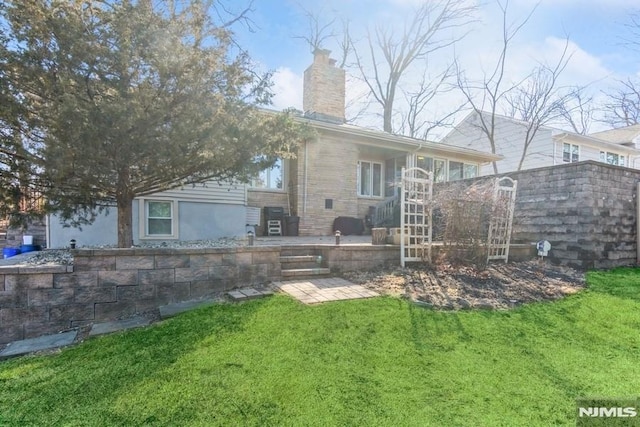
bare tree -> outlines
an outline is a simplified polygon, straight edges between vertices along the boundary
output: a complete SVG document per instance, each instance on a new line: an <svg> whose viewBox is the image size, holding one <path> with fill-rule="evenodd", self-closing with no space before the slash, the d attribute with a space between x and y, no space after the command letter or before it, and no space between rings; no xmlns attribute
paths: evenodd
<svg viewBox="0 0 640 427"><path fill-rule="evenodd" d="M620 87L613 92L606 94L607 99L604 105L604 112L602 121L613 127L621 127L634 125L640 123L640 83L629 78L627 80L619 81Z"/></svg>
<svg viewBox="0 0 640 427"><path fill-rule="evenodd" d="M443 36L470 22L475 8L465 0L442 0L426 2L416 9L409 20L405 23L401 32L397 32L388 26L378 25L372 30L367 31L365 49L359 47L351 40L357 69L368 87L374 100L383 109L383 131L393 133L394 104L402 81L414 63L418 62L427 63L429 56L435 52L450 46L461 39L464 35L450 36ZM422 95L415 98L430 99ZM434 90L432 85L426 92Z"/></svg>
<svg viewBox="0 0 640 427"><path fill-rule="evenodd" d="M445 83L454 75L454 66L450 65L445 71L431 79L425 72L416 91L403 91L406 104L407 104L407 112L400 112L401 118L400 133L413 138L424 139L428 139L430 133L437 128L453 126L453 117L465 108L466 104L462 103L456 108L432 120L424 120L427 108L431 105L434 98L438 95L455 90L455 88Z"/></svg>
<svg viewBox="0 0 640 427"><path fill-rule="evenodd" d="M565 97L564 102L559 108L559 112L561 123L570 127L573 132L583 135L589 134L592 123L596 120L597 107L594 101L594 97L586 92L587 87L576 87L570 89Z"/></svg>
<svg viewBox="0 0 640 427"><path fill-rule="evenodd" d="M485 74L481 81L470 81L457 63L457 85L473 110L477 113L479 120L478 129L487 137L492 153L497 154L496 126L496 117L502 112L511 117L522 121L526 127L518 169L522 168L527 152L537 133L542 126L558 116L560 106L564 98L558 87L558 78L566 67L571 56L568 52L569 41L567 37L562 54L554 65L539 64L528 76L517 82L507 82L505 76L509 55L509 48L514 38L529 21L536 9L537 4L524 19L515 23L508 23L508 0L503 1L497 0L496 2L502 14L502 48L491 73ZM493 166L494 173L499 173L497 164L494 160Z"/></svg>

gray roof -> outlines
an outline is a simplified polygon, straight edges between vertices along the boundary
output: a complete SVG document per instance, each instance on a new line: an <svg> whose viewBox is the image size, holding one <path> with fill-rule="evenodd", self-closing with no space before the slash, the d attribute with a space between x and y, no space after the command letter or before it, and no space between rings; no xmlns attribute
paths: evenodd
<svg viewBox="0 0 640 427"><path fill-rule="evenodd" d="M640 135L640 124L630 126L603 131L590 134L589 136L604 140L605 141L617 144L621 144L630 143L634 141L632 140Z"/></svg>

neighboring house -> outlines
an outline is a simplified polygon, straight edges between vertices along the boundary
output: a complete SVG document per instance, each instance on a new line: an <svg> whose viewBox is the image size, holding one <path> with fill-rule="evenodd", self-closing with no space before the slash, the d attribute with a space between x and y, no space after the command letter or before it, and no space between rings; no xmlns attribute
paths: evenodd
<svg viewBox="0 0 640 427"><path fill-rule="evenodd" d="M610 164L639 169L640 164L637 160L640 156L640 150L636 149L635 141L640 142L640 128L635 126L587 135L576 134L548 126L541 126L529 146L521 168L523 170L587 160L601 161ZM525 122L496 114L495 121L495 152L504 158L496 162L498 173L506 173L518 170L518 166L521 159L527 126ZM491 146L488 138L479 126L480 120L479 112L472 112L467 117L442 139L441 143L449 145L491 152ZM494 173L493 165L487 164L481 167L479 175L489 175ZM482 113L489 120L489 113Z"/></svg>
<svg viewBox="0 0 640 427"><path fill-rule="evenodd" d="M434 172L435 181L445 181L476 177L481 168L501 157L485 152L399 136L345 124L345 74L329 56L329 51L317 50L312 65L305 71L303 101L305 114L299 118L315 130L317 136L300 147L296 158L277 161L275 166L262 172L248 186L212 183L169 191L134 200L134 242L208 239L245 236L249 225L258 222L249 215L267 207L281 208L287 216L297 217L300 235L328 235L333 233L332 224L337 217L365 218L372 206L389 204L395 201L402 167L418 166ZM79 245L116 244L116 212L98 218L95 223L82 229L65 228L56 217L49 217L48 237L49 247L67 247L71 238ZM264 230L263 214L259 234Z"/></svg>

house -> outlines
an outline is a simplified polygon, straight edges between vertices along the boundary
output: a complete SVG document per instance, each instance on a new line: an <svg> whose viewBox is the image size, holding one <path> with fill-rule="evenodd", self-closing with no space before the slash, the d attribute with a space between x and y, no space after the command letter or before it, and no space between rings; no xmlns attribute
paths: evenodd
<svg viewBox="0 0 640 427"><path fill-rule="evenodd" d="M433 172L436 182L475 177L483 167L501 157L484 151L398 136L345 123L345 72L334 64L327 50L316 50L313 62L305 72L303 94L304 114L298 118L315 130L316 137L299 147L296 158L279 160L272 168L263 171L249 184L211 183L167 191L134 200L134 244L149 241L209 239L246 236L249 224L258 223L256 212L262 212L258 233L262 234L266 228L264 211L278 211L290 218L295 218L299 235L328 235L333 233L333 222L337 217L365 218L371 207L393 203L398 195L396 191L402 167L418 166ZM72 238L80 245L116 244L116 214L99 216L95 223L82 229L66 228L54 215L48 219L48 247L65 247ZM285 224L280 224L282 232L286 232Z"/></svg>
<svg viewBox="0 0 640 427"><path fill-rule="evenodd" d="M548 126L541 126L529 145L526 155L522 160L523 146L528 124L522 121L503 116L495 115L495 152L504 158L496 162L498 173L506 173L518 170L521 159L522 165L519 170L524 170L588 160L600 161L610 164L638 169L640 164L637 160L640 156L640 150L636 146L636 142L640 142L640 127L636 126L583 135L566 131ZM441 140L443 144L492 152L489 140L480 127L480 113L473 111ZM493 164L485 164L480 167L480 175L494 174ZM482 113L487 121L490 117L490 113Z"/></svg>
<svg viewBox="0 0 640 427"><path fill-rule="evenodd" d="M316 138L303 144L299 149L296 158L283 161L261 175L248 190L248 206L262 208L266 206L282 207L286 213L300 218L299 235L327 235L333 233L332 224L337 217L365 218L371 206L382 205L395 198L402 168L416 166L434 172L435 181L447 181L478 176L479 168L500 157L485 152L390 134L345 123L345 73L329 56L329 50L315 50L313 63L304 72L303 104L304 115L300 120L307 122L316 132Z"/></svg>

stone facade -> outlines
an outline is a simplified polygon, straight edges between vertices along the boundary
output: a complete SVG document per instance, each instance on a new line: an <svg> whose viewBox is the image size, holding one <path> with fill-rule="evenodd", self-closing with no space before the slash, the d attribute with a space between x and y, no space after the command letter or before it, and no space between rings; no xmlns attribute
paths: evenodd
<svg viewBox="0 0 640 427"><path fill-rule="evenodd" d="M529 242L548 240L551 244L550 260L555 263L582 268L607 268L636 264L637 202L637 186L640 181L640 171L591 161L587 161L508 174L512 178L518 180L518 185L512 237L514 241Z"/></svg>
<svg viewBox="0 0 640 427"><path fill-rule="evenodd" d="M553 263L584 269L617 267L636 264L637 185L640 181L640 171L593 161L585 161L510 173L505 175L518 181L512 236L512 242L529 244L544 240L551 242L551 250L548 258Z"/></svg>
<svg viewBox="0 0 640 427"><path fill-rule="evenodd" d="M23 243L23 236L28 235L33 236L33 245L38 245L45 248L47 244L46 237L46 226L44 220L33 220L35 221L30 221L26 227L9 227L7 230L6 241L4 245L6 247L20 247Z"/></svg>
<svg viewBox="0 0 640 427"><path fill-rule="evenodd" d="M57 332L98 322L110 321L155 309L166 304L197 299L252 284L259 284L282 279L280 256L285 251L296 253L310 252L321 254L325 264L333 271L348 271L372 268L399 263L399 250L397 246L348 246L340 247L319 245L286 247L277 246L203 249L126 249L76 250L74 256L76 264L72 267L63 266L43 267L0 267L0 344Z"/></svg>
<svg viewBox="0 0 640 427"><path fill-rule="evenodd" d="M303 108L306 114L310 117L341 123L345 122L345 71L335 66L336 60L329 58L330 51L322 49L317 49L314 53L314 62L304 71Z"/></svg>

